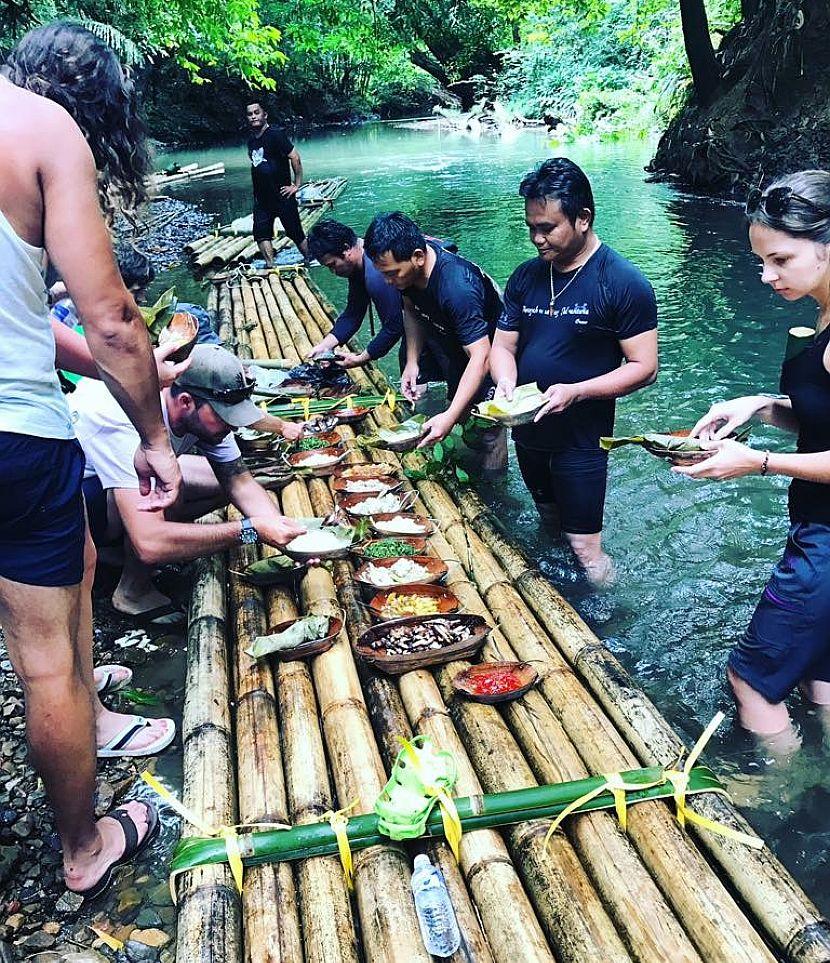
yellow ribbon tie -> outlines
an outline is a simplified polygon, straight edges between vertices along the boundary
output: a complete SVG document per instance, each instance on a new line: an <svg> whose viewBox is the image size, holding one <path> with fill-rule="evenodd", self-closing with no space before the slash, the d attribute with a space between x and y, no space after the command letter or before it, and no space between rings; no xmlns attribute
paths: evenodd
<svg viewBox="0 0 830 963"><path fill-rule="evenodd" d="M394 410L396 402L396 394L394 390L390 388L386 393L382 404L386 404L394 414Z"/></svg>
<svg viewBox="0 0 830 963"><path fill-rule="evenodd" d="M297 403L301 405L303 410L303 420L308 422L310 415L310 409L311 397L303 397L297 399Z"/></svg>
<svg viewBox="0 0 830 963"><path fill-rule="evenodd" d="M358 800L354 800L348 807L335 811L329 810L322 815L322 821L328 821L336 837L339 855L344 877L347 887L350 891L354 889L354 878L353 859L347 832L348 818L346 814L357 805Z"/></svg>
<svg viewBox="0 0 830 963"><path fill-rule="evenodd" d="M261 400L259 404L260 409L262 410L264 414L268 415L268 408L267 403L265 400Z"/></svg>
<svg viewBox="0 0 830 963"><path fill-rule="evenodd" d="M344 409L349 410L353 408L353 395L348 395L344 402Z"/></svg>
<svg viewBox="0 0 830 963"><path fill-rule="evenodd" d="M546 850L551 838L566 817L570 815L606 791L610 791L613 795L620 828L625 832L627 828L626 792L647 789L660 785L666 780L660 779L647 783L626 784L620 772L614 772L602 775L604 781L598 786L572 802L554 820L545 836L543 845Z"/></svg>
<svg viewBox="0 0 830 963"><path fill-rule="evenodd" d="M747 834L702 816L687 807L686 797L691 771L709 740L724 719L724 713L718 712L698 739L688 756L682 770L674 769L666 770L665 775L673 786L677 820L684 829L687 821L717 834L743 843L754 848L763 848L764 842L758 837ZM727 796L726 791L720 788L714 788L709 791Z"/></svg>
<svg viewBox="0 0 830 963"><path fill-rule="evenodd" d="M460 861L460 844L463 833L462 825L453 798L444 790L432 786L426 787L429 794L437 798L441 814L444 833L457 862Z"/></svg>
<svg viewBox="0 0 830 963"><path fill-rule="evenodd" d="M229 866L239 893L243 893L243 875L244 869L239 840L238 829L291 829L289 825L281 823L244 823L231 826L223 825L218 828L213 828L179 800L147 770L141 772L141 777L165 802L187 822L194 826L205 836L220 837L224 840ZM185 869L171 874L170 881L170 889L174 904L177 902L175 883L176 876Z"/></svg>

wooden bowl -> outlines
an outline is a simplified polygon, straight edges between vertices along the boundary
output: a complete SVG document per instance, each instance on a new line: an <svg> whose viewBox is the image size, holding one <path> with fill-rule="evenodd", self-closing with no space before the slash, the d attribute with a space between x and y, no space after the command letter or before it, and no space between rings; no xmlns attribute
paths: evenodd
<svg viewBox="0 0 830 963"><path fill-rule="evenodd" d="M296 452L287 456L286 460L292 469L305 472L312 477L325 477L334 473L337 467L349 453L340 446L331 446L326 448L305 452ZM336 456L336 460L324 465L304 467L303 462L313 455L329 455Z"/></svg>
<svg viewBox="0 0 830 963"><path fill-rule="evenodd" d="M353 424L361 421L369 414L370 408L357 406L350 408L334 409L332 413L339 423L346 424Z"/></svg>
<svg viewBox="0 0 830 963"><path fill-rule="evenodd" d="M355 511L355 508L369 499L379 497L370 493L338 494L337 501L337 505L341 508L351 517L357 519L367 519L372 516ZM392 514L406 514L406 509L400 508ZM404 504L401 500L403 496L396 494L400 504Z"/></svg>
<svg viewBox="0 0 830 963"><path fill-rule="evenodd" d="M385 589L377 593L369 603L369 608L376 617L384 621L397 620L401 618L414 617L414 613L410 616L403 616L397 613L391 614L384 614L384 608L389 597L394 593L431 598L435 600L438 606L438 614L446 615L457 612L460 606L460 602L450 590L442 586L434 584L422 584L405 587Z"/></svg>
<svg viewBox="0 0 830 963"><path fill-rule="evenodd" d="M317 655L327 651L332 647L343 626L342 620L335 617L330 617L329 633L325 638L304 643L291 649L270 654L280 661L295 661ZM285 630L300 619L291 619L268 628L266 634L271 635Z"/></svg>
<svg viewBox="0 0 830 963"><path fill-rule="evenodd" d="M519 698L532 688L539 679L538 672L527 662L484 662L459 672L452 680L453 689L471 700L487 704L495 704ZM507 691L494 694L488 694L476 690L476 681L487 675L497 675L511 673L520 680L521 684Z"/></svg>
<svg viewBox="0 0 830 963"><path fill-rule="evenodd" d="M337 423L337 419L331 415L319 415L309 419L303 426L304 436L317 435L330 432L336 429Z"/></svg>
<svg viewBox="0 0 830 963"><path fill-rule="evenodd" d="M354 579L365 588L374 594L381 590L421 584L429 584L439 582L447 575L448 569L444 562L432 556L407 556L402 558L420 565L427 570L427 574L410 582L398 583L394 585L377 585L367 577L368 565L383 568L391 568L401 557L367 560L358 568L354 575Z"/></svg>
<svg viewBox="0 0 830 963"><path fill-rule="evenodd" d="M375 447L385 450L400 453L411 451L415 449L428 432L423 430L416 436L409 435L399 440L388 440L378 438Z"/></svg>
<svg viewBox="0 0 830 963"><path fill-rule="evenodd" d="M397 466L391 463L368 463L352 465L339 468L335 474L340 478L349 478L354 479L370 477L375 477L378 475L396 477L397 479L399 470Z"/></svg>
<svg viewBox="0 0 830 963"><path fill-rule="evenodd" d="M279 436L272 432L260 432L253 429L244 429L246 435L240 431L235 434L235 439L240 449L244 454L265 453L272 452L279 444L280 440Z"/></svg>
<svg viewBox="0 0 830 963"><path fill-rule="evenodd" d="M337 430L332 430L325 432L313 433L306 435L304 434L302 439L310 437L326 442L326 447L343 446L344 440ZM291 442L293 450L308 451L319 451L323 448L301 449L297 449L297 442Z"/></svg>
<svg viewBox="0 0 830 963"><path fill-rule="evenodd" d="M371 627L362 634L354 645L354 651L360 658L386 674L397 675L425 667L444 664L453 660L470 658L482 647L492 629L482 616L468 614L422 616L386 621ZM434 649L402 655L388 653L384 647L373 648L371 643L382 641L394 627L429 623L437 619L466 626L470 633L459 641Z"/></svg>
<svg viewBox="0 0 830 963"><path fill-rule="evenodd" d="M415 533L405 532L398 534L378 527L378 523L388 522L398 518L406 518L418 523L423 529L422 535L427 536L435 533L435 524L426 516L401 511L389 513L379 513L368 517L370 526L374 532L383 537L395 537L399 538L418 537Z"/></svg>
<svg viewBox="0 0 830 963"><path fill-rule="evenodd" d="M183 311L177 311L172 316L169 322L159 335L158 343L160 347L172 341L179 342L179 346L173 353L168 356L168 360L174 363L180 363L188 358L197 341L198 333L198 321L191 313Z"/></svg>
<svg viewBox="0 0 830 963"><path fill-rule="evenodd" d="M340 493L344 496L355 494L363 495L382 494L399 490L404 483L393 476L380 474L373 475L364 475L359 478L349 477L337 477L332 483L332 488L334 492ZM376 486L373 491L366 490L352 492L348 486L358 482L373 482Z"/></svg>
<svg viewBox="0 0 830 963"><path fill-rule="evenodd" d="M393 539L398 542L407 544L416 550L415 555L422 555L426 554L427 548L427 539L423 537L399 536L387 536L377 539L370 539L352 547L352 554L362 559L369 561L377 558L366 554L367 548L376 543Z"/></svg>
<svg viewBox="0 0 830 963"><path fill-rule="evenodd" d="M329 560L347 557L353 547L350 539L342 547L323 551L305 551L290 548L290 542L279 550L284 554L297 562L306 563L317 559L324 560ZM326 527L336 529L338 534L343 534L345 540L346 533L350 531L353 539L354 530L346 526L310 526L307 530L324 530Z"/></svg>

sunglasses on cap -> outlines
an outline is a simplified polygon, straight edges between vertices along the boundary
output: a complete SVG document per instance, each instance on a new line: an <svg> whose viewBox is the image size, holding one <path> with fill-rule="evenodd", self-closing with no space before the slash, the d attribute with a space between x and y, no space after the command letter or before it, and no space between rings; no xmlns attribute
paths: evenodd
<svg viewBox="0 0 830 963"><path fill-rule="evenodd" d="M185 390L192 394L207 400L214 400L224 404L233 405L238 404L250 398L256 385L256 381L252 380L241 388L212 388L204 387L192 388L188 386L183 386Z"/></svg>
<svg viewBox="0 0 830 963"><path fill-rule="evenodd" d="M771 189L765 192L758 188L752 188L747 197L745 210L748 215L753 215L762 207L769 216L777 218L783 217L788 211L793 201L806 205L811 209L825 216L830 216L830 210L815 203L809 199L796 193L789 187L784 186Z"/></svg>

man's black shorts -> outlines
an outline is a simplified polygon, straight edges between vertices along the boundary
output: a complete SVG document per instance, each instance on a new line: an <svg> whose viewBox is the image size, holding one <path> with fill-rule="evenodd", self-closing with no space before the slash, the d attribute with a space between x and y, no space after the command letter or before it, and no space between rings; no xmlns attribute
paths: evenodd
<svg viewBox="0 0 830 963"><path fill-rule="evenodd" d="M273 240L275 218L279 217L285 233L298 247L302 243L306 236L301 223L298 204L295 196L273 198L272 203L264 204L256 200L253 212L253 236L256 241Z"/></svg>
<svg viewBox="0 0 830 963"><path fill-rule="evenodd" d="M0 431L0 489L3 495L0 505L0 576L18 583L48 587L66 587L80 583L83 575L85 520L81 488L85 462L83 452L77 440L48 439Z"/></svg>
<svg viewBox="0 0 830 963"><path fill-rule="evenodd" d="M562 531L571 534L595 534L602 531L607 479L607 453L601 450L577 449L554 452L528 448L516 443L517 460L525 483L536 505L556 506Z"/></svg>

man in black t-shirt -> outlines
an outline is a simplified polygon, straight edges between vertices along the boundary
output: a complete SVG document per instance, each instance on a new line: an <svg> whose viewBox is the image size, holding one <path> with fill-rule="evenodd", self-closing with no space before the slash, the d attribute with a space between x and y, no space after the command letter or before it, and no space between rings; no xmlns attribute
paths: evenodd
<svg viewBox="0 0 830 963"><path fill-rule="evenodd" d="M303 169L299 153L283 131L269 125L267 113L258 101L247 105L246 114L251 133L248 144L254 198L253 219L253 237L257 242L267 267L272 267L274 256L273 243L275 218L279 218L286 235L290 238L303 254L307 254L307 242L300 218L296 194L302 185Z"/></svg>
<svg viewBox="0 0 830 963"><path fill-rule="evenodd" d="M377 269L403 296L403 310L407 357L401 384L403 395L413 401L418 397L419 357L423 348L428 347L439 364L447 381L449 408L426 422L427 433L420 446L432 445L445 438L479 397L487 374L490 343L502 306L499 293L493 281L475 263L441 247L439 242L426 239L416 224L401 212L377 215L365 235L365 250Z"/></svg>
<svg viewBox="0 0 830 963"><path fill-rule="evenodd" d="M520 265L509 279L491 353L490 370L498 395L510 398L517 385L536 383L548 399L532 423L513 429L519 467L544 522L559 525L593 585L608 585L613 578L613 564L602 548L601 541L607 474L607 454L599 448L600 436L613 434L615 399L654 382L657 372L657 305L651 285L635 266L600 241L593 229L595 210L590 183L582 170L566 158L552 158L522 180L519 192L525 200L526 222L538 256Z"/></svg>

